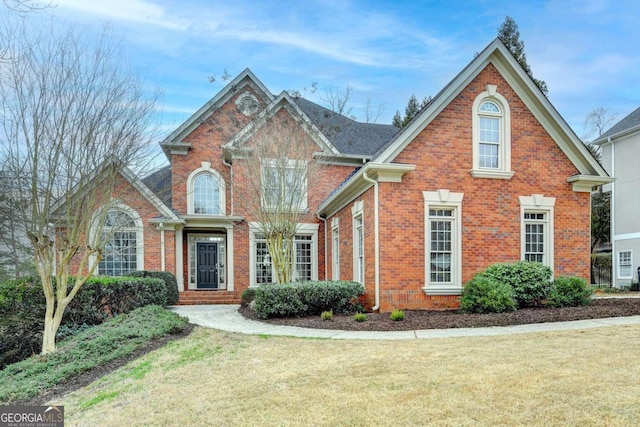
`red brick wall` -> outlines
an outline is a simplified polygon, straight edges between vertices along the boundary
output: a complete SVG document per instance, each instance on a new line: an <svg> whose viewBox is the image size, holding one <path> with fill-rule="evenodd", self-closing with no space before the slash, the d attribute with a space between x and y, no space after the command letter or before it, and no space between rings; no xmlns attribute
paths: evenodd
<svg viewBox="0 0 640 427"><path fill-rule="evenodd" d="M161 271L161 233L157 228L157 224L150 223L149 220L160 215L157 209L126 180L118 174L116 183L113 193L113 197L117 199L122 203L137 212L141 219L143 224L144 252L144 269ZM175 273L175 233L172 231L165 231L165 271ZM73 272L79 267L80 257L76 256L73 260L72 265Z"/></svg>
<svg viewBox="0 0 640 427"><path fill-rule="evenodd" d="M451 308L457 306L458 297L427 297L422 290L425 279L425 225L423 192L441 189L465 193L462 205L462 278L464 283L479 271L494 263L518 261L521 256L521 229L519 196L538 194L556 198L554 213L554 275L576 275L587 278L589 274L589 247L590 235L589 212L589 194L573 192L567 178L578 171L493 66L489 65L402 151L394 161L417 165L416 170L404 176L402 183L380 183L381 310L386 311L395 308ZM469 172L472 168L472 104L477 95L484 91L487 84L497 85L497 91L507 99L511 113L511 153L513 177L509 180L473 178ZM344 241L351 234L343 234L350 226L350 206L339 212L341 239L345 247L341 257L343 271L350 266L349 243ZM367 264L367 282L373 270L373 257ZM367 240L373 247L373 234L367 234ZM372 214L367 213L366 223L372 224Z"/></svg>
<svg viewBox="0 0 640 427"><path fill-rule="evenodd" d="M247 125L252 118L248 118L238 111L235 102L238 96L249 90L259 101L262 97L249 86L244 86L238 90L238 94L232 97L184 139L192 145L187 155L172 155L172 187L173 207L181 214L187 214L187 201L186 194L188 177L196 169L200 168L203 160L211 163L211 167L222 175L226 184L226 213L242 216L244 221L235 224L234 235L234 286L236 298L250 285L249 269L250 255L248 223L255 220L243 199L249 194L247 178L248 174L246 161L239 159L233 160L233 191L230 170L223 162L222 145L226 144L234 135ZM301 217L300 222L319 224L318 239L318 279L325 279L325 246L324 223L317 218L315 212L322 201L353 171L353 167L324 165L314 179L309 181L308 198L308 212ZM308 134L300 133L300 144L308 144L308 158L311 159L314 152L320 151L320 147L314 143ZM185 290L187 286L188 276L186 233L183 254L183 262ZM288 113L283 109L272 120L282 120ZM251 147L251 139L245 143ZM260 108L264 108L265 104L261 101ZM199 228L200 233L207 230ZM232 207L232 190L234 202Z"/></svg>

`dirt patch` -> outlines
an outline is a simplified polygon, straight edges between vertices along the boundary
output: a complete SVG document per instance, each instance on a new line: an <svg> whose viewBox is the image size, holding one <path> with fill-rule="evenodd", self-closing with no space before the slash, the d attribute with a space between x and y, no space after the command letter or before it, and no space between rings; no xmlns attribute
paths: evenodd
<svg viewBox="0 0 640 427"><path fill-rule="evenodd" d="M247 318L277 325L296 326L306 328L361 331L392 331L436 329L485 327L582 320L615 317L620 317L640 315L640 298L596 298L590 306L557 308L533 308L521 309L515 312L480 314L463 314L456 311L405 311L405 319L401 321L392 321L389 317L390 313L368 313L366 322L356 322L351 315L334 315L332 320L326 321L317 316L313 316L297 318L276 318L265 320L258 319L255 312L246 307L240 307L239 312Z"/></svg>

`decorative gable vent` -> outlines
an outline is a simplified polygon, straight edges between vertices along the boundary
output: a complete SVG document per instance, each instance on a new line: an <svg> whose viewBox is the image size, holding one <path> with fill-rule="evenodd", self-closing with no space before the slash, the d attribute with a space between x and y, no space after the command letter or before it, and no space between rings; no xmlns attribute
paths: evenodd
<svg viewBox="0 0 640 427"><path fill-rule="evenodd" d="M235 104L240 111L246 116L250 116L257 112L259 108L259 103L256 97L252 94L248 92L245 92L239 96L236 101Z"/></svg>

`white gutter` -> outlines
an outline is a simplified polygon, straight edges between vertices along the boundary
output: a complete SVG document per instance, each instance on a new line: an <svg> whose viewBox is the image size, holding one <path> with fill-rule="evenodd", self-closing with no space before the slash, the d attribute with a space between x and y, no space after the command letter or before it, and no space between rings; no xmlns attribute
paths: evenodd
<svg viewBox="0 0 640 427"><path fill-rule="evenodd" d="M364 171L362 176L364 180L374 185L374 230L375 274L375 304L371 311L379 310L380 306L380 258L379 235L379 192L378 181L370 178L369 177L366 171Z"/></svg>
<svg viewBox="0 0 640 427"><path fill-rule="evenodd" d="M615 181L611 183L610 213L610 240L612 248L612 257L611 261L612 265L611 287L615 287L618 273L617 268L617 259L615 237L616 233L615 232ZM606 139L611 146L611 176L615 176L615 145L612 140L612 136Z"/></svg>

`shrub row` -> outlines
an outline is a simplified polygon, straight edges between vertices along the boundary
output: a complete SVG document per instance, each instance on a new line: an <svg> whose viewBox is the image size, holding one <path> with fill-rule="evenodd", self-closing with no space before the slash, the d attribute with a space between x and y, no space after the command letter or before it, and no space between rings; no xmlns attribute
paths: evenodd
<svg viewBox="0 0 640 427"><path fill-rule="evenodd" d="M58 340L90 325L100 324L109 317L122 313L126 313L147 305L166 305L168 284L162 279L147 277L95 277L88 280L66 309L61 326L58 332ZM40 280L40 278L26 278L0 283L0 338L0 368L40 352L45 311L45 299Z"/></svg>
<svg viewBox="0 0 640 427"><path fill-rule="evenodd" d="M353 312L358 304L357 297L364 294L364 287L360 283L345 281L308 281L283 284L274 284L264 285L256 289L254 302L257 315L261 318L280 317L299 317L309 315L318 315L324 311L330 311L334 313L346 313Z"/></svg>
<svg viewBox="0 0 640 427"><path fill-rule="evenodd" d="M590 304L592 291L585 280L575 277L559 277L553 282L552 277L552 272L550 268L539 263L522 261L515 263L501 263L492 265L472 278L464 287L460 303L462 312L482 313L511 311L526 307L559 307L585 305Z"/></svg>

